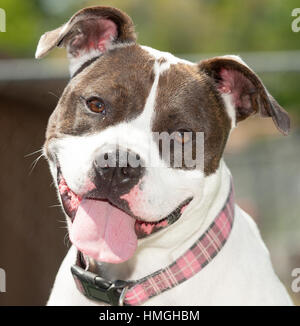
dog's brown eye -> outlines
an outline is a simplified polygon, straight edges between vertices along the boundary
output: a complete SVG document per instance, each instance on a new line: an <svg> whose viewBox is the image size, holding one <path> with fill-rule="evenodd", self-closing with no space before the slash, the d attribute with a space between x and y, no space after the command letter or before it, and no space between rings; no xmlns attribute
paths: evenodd
<svg viewBox="0 0 300 326"><path fill-rule="evenodd" d="M91 111L95 113L99 113L106 114L106 111L105 104L101 98L99 98L93 97L95 98L88 99L86 102L87 106Z"/></svg>
<svg viewBox="0 0 300 326"><path fill-rule="evenodd" d="M183 144L187 143L191 140L192 136L190 131L188 130L181 129L177 131L176 131L174 139L179 143Z"/></svg>

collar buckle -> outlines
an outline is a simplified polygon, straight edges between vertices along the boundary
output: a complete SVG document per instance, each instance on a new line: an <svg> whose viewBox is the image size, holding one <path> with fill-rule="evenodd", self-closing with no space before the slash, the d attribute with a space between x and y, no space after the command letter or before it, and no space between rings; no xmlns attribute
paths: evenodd
<svg viewBox="0 0 300 326"><path fill-rule="evenodd" d="M77 265L74 265L70 268L77 287L79 291L85 295L89 299L107 303L114 306L121 306L123 305L126 292L130 285L130 283L122 280L110 281L103 278L98 275L83 269Z"/></svg>

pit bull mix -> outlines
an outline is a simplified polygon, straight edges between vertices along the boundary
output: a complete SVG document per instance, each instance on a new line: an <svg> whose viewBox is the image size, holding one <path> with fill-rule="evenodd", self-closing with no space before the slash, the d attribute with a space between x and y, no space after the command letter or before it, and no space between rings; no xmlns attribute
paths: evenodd
<svg viewBox="0 0 300 326"><path fill-rule="evenodd" d="M41 58L56 46L67 48L70 65L71 78L49 120L44 148L65 214L72 245L59 270L47 305L95 305L99 304L152 305L289 305L293 303L273 270L268 251L253 220L235 204L231 175L224 162L222 156L229 135L237 123L254 114L272 118L279 131L286 135L290 127L289 117L268 92L256 74L237 56L217 57L193 63L177 58L170 54L137 44L133 22L125 13L111 7L90 7L77 12L65 25L42 35L35 56ZM187 166L185 159L179 167L175 165L178 150L189 144L189 153L194 159L197 146L196 133L203 133L204 153L203 168ZM154 133L171 135L169 159L163 153L161 140L154 137ZM120 164L125 160L132 158L140 164ZM149 152L156 162L154 167L149 161Z"/></svg>

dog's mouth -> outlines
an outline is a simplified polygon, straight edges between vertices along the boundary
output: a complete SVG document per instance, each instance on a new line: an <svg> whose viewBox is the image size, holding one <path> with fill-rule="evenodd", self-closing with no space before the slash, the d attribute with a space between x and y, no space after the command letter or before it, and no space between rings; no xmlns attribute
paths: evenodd
<svg viewBox="0 0 300 326"><path fill-rule="evenodd" d="M100 262L117 263L121 263L131 258L137 247L137 240L154 233L169 226L178 220L189 203L191 202L192 198L185 199L180 205L164 218L154 222L148 222L139 217L134 216L123 209L113 204L108 200L103 200L87 197L89 196L80 197L69 188L60 170L58 170L57 182L63 208L72 221L70 232L70 240L78 249L86 255Z"/></svg>

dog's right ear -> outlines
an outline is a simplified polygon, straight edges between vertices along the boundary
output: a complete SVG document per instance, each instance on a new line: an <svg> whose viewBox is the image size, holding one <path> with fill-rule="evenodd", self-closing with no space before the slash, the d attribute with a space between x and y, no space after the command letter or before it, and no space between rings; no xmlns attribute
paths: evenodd
<svg viewBox="0 0 300 326"><path fill-rule="evenodd" d="M250 116L258 113L263 117L271 117L275 125L282 134L287 135L290 129L290 119L287 113L269 93L257 75L237 56L225 56L221 57L217 57L201 61L199 67L201 71L212 77L220 94L227 94L230 96L233 107L235 111L235 123L243 120Z"/></svg>
<svg viewBox="0 0 300 326"><path fill-rule="evenodd" d="M128 15L117 9L110 7L101 7L91 7L83 9L74 14L66 24L52 31L45 33L40 39L36 52L36 58L40 58L44 56L56 46L61 47L66 47L68 52L68 56L70 60L70 70L72 74L85 62L103 53L109 49L111 45L118 43L129 43L137 41L133 23L131 19Z"/></svg>

